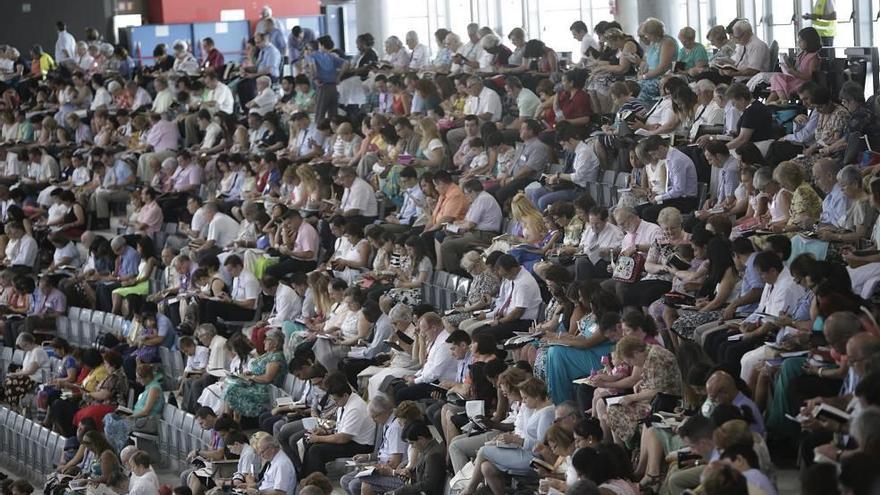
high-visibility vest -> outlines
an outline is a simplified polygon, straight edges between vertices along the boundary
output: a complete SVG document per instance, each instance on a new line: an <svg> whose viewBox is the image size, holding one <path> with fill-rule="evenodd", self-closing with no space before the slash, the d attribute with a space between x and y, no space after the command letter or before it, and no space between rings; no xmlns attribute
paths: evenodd
<svg viewBox="0 0 880 495"><path fill-rule="evenodd" d="M834 37L836 34L836 30L837 20L831 20L821 19L814 17L812 20L812 25L817 31L820 37ZM827 0L817 0L813 6L812 13L815 16L824 16L827 3Z"/></svg>

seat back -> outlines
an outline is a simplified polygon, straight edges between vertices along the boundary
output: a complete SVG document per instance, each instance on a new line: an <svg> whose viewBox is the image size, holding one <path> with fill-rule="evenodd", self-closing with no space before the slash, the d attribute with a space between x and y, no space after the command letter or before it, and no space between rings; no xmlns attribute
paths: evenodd
<svg viewBox="0 0 880 495"><path fill-rule="evenodd" d="M82 308L74 306L68 309L67 317L72 320L77 320L80 318L80 314L82 310Z"/></svg>

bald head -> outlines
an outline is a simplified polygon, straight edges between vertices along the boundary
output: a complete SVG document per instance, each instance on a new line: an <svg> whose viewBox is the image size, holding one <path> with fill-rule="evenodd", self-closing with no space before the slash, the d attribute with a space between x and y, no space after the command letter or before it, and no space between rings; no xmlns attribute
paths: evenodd
<svg viewBox="0 0 880 495"><path fill-rule="evenodd" d="M862 324L858 317L855 313L842 311L831 314L826 320L823 328L823 332L829 345L835 350L842 354L846 354L847 346L847 342L855 335L863 331Z"/></svg>
<svg viewBox="0 0 880 495"><path fill-rule="evenodd" d="M731 375L723 371L717 371L709 377L706 386L707 394L710 399L719 405L728 405L732 403L738 393L735 380Z"/></svg>
<svg viewBox="0 0 880 495"><path fill-rule="evenodd" d="M860 332L850 338L846 344L846 354L849 362L855 369L856 373L860 376L865 376L865 365L869 358L874 355L880 353L880 338L868 332Z"/></svg>
<svg viewBox="0 0 880 495"><path fill-rule="evenodd" d="M836 160L828 158L824 158L815 162L812 168L812 173L816 184L825 194L830 193L836 183L836 177L840 167Z"/></svg>

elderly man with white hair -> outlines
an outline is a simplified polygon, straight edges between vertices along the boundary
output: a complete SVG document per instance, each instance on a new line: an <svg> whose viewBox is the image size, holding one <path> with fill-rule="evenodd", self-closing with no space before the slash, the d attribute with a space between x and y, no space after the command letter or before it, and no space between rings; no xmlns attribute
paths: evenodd
<svg viewBox="0 0 880 495"><path fill-rule="evenodd" d="M173 47L175 60L172 69L173 72L192 76L196 76L200 74L200 68L199 63L192 53L189 52L189 46L187 42L183 40L179 40L174 43Z"/></svg>
<svg viewBox="0 0 880 495"><path fill-rule="evenodd" d="M266 32L266 27L267 27L265 22L267 19L272 21L276 29L284 30L283 22L278 19L273 17L273 9L268 5L264 5L261 9L260 15L260 19L256 22L255 29L255 33L262 34Z"/></svg>
<svg viewBox="0 0 880 495"><path fill-rule="evenodd" d="M394 70L406 70L409 65L411 56L401 41L397 36L392 35L387 38L384 43L385 56L382 60L391 65Z"/></svg>
<svg viewBox="0 0 880 495"><path fill-rule="evenodd" d="M451 70L452 73L464 72L467 73L473 73L478 66L483 51L480 42L482 38L479 33L479 24L473 23L467 25L468 42L459 48L459 49L453 56L453 64Z"/></svg>
<svg viewBox="0 0 880 495"><path fill-rule="evenodd" d="M690 140L694 140L700 132L701 127L706 126L716 126L723 125L724 121L724 110L718 103L715 98L715 93L716 85L711 81L707 79L701 79L691 85L691 87L697 96L697 107L695 111L695 116L689 134Z"/></svg>
<svg viewBox="0 0 880 495"><path fill-rule="evenodd" d="M480 65L479 70L489 72L503 68L509 65L509 59L512 53L510 49L502 44L501 38L493 33L485 35L479 42L484 54L480 57Z"/></svg>
<svg viewBox="0 0 880 495"><path fill-rule="evenodd" d="M278 101L278 96L276 92L271 89L271 78L265 74L256 78L257 97L246 103L245 107L251 111L263 116L274 110L275 106Z"/></svg>
<svg viewBox="0 0 880 495"><path fill-rule="evenodd" d="M430 53L428 47L423 44L419 43L419 39L418 34L414 31L410 31L406 33L405 41L407 47L411 50L408 65L409 69L414 70L419 70L428 66L430 62Z"/></svg>
<svg viewBox="0 0 880 495"><path fill-rule="evenodd" d="M720 69L721 74L732 78L736 81L744 81L761 72L769 72L771 63L769 46L756 36L750 23L745 20L740 20L733 25L732 32L732 38L736 44L736 49L732 58L735 63L735 69Z"/></svg>
<svg viewBox="0 0 880 495"><path fill-rule="evenodd" d="M352 495L361 495L363 483L374 489L368 492L388 493L405 485L403 479L392 474L397 467L402 467L407 459L408 446L402 437L403 425L399 419L395 417L394 405L391 400L383 396L378 396L371 399L367 408L371 417L381 429L381 439L377 439L380 446L377 452L370 454L357 454L352 459L357 462L378 462L379 465L370 476L357 476L360 470L356 469L343 476L340 481L342 488Z"/></svg>
<svg viewBox="0 0 880 495"><path fill-rule="evenodd" d="M296 492L297 483L296 472L290 458L283 452L277 439L270 435L266 435L259 440L256 450L266 468L259 477L256 491L251 489L246 492L250 494L255 493L261 495L292 495Z"/></svg>

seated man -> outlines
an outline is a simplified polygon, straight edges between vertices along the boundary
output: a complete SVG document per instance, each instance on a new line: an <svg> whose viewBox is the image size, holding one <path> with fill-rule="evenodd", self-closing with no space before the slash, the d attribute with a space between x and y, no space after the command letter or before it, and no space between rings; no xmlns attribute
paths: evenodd
<svg viewBox="0 0 880 495"><path fill-rule="evenodd" d="M550 158L550 148L538 138L542 130L541 125L535 119L527 119L522 123L519 135L524 144L515 157L509 172L501 173L498 177L498 184L489 189L490 193L494 195L499 204L503 207L506 201L513 197L530 183L540 178L540 174L548 165Z"/></svg>
<svg viewBox="0 0 880 495"><path fill-rule="evenodd" d="M612 250L620 246L625 236L624 230L608 221L608 211L605 207L595 206L588 211L588 227L584 229L579 244L575 250L574 266L576 279L581 280L590 278L595 279L603 279L611 277L608 268L610 263ZM578 216L582 215L583 211L579 209Z"/></svg>
<svg viewBox="0 0 880 495"><path fill-rule="evenodd" d="M697 208L698 198L698 185L696 168L691 158L675 148L670 147L667 140L659 136L650 136L638 144L656 161L665 160L666 168L666 191L649 199L649 203L638 207L640 216L650 222L656 222L660 210L666 207L674 207L683 213L688 213Z"/></svg>
<svg viewBox="0 0 880 495"><path fill-rule="evenodd" d="M368 412L366 403L358 394L353 393L345 376L338 372L332 372L325 378L324 383L327 394L338 406L335 426L332 430L321 427L317 427L305 436L305 451L301 473L302 478L314 472L326 473L326 463L341 457L349 457L359 454L367 454L372 452L376 425Z"/></svg>
<svg viewBox="0 0 880 495"><path fill-rule="evenodd" d="M416 337L421 345L428 350L424 364L415 374L402 376L406 385L395 390L395 404L407 400L416 401L422 399L430 398L437 389L436 385L445 381L454 381L458 372L459 359L455 359L452 354L452 346L445 344L451 335L445 330L441 317L436 313L430 312L424 314L419 321L418 331Z"/></svg>
<svg viewBox="0 0 880 495"><path fill-rule="evenodd" d="M471 179L461 186L464 194L470 204L464 219L447 225L445 235L442 242L435 240L438 263L436 270L446 270L452 272L459 272L459 261L463 255L474 247L491 243L492 238L500 232L503 219L501 208L493 196L483 190L482 183L476 179Z"/></svg>
<svg viewBox="0 0 880 495"><path fill-rule="evenodd" d="M259 309L257 304L261 289L259 283L253 275L244 269L242 258L237 255L230 255L226 260L224 265L229 273L233 278L232 290L229 295L221 294L221 300L203 299L200 303L200 321L217 322L218 318L229 321L250 321L254 316L254 312Z"/></svg>
<svg viewBox="0 0 880 495"><path fill-rule="evenodd" d="M296 492L297 484L296 472L290 458L283 452L277 439L270 435L262 436L256 449L266 470L263 470L254 486L248 486L246 493L255 493L259 495L292 495Z"/></svg>
<svg viewBox="0 0 880 495"><path fill-rule="evenodd" d="M499 257L495 265L503 280L500 295L502 301L501 305L488 312L476 315L475 319L482 321L482 325L469 327L474 336L484 332L492 334L499 343L511 337L517 331L527 331L538 316L538 309L542 302L540 289L533 275L519 264L513 256L506 254Z"/></svg>

